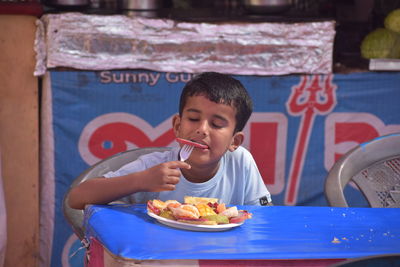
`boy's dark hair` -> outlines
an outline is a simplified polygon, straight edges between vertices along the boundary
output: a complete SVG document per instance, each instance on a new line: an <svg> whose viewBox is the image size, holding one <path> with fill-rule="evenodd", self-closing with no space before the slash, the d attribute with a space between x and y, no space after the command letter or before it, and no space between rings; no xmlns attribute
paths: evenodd
<svg viewBox="0 0 400 267"><path fill-rule="evenodd" d="M205 72L196 76L186 84L182 91L180 99L179 112L181 117L188 97L195 96L204 96L213 102L230 105L236 109L236 123L235 132L242 131L248 120L252 112L253 106L252 101L247 91L244 87L241 82L228 75L214 72Z"/></svg>

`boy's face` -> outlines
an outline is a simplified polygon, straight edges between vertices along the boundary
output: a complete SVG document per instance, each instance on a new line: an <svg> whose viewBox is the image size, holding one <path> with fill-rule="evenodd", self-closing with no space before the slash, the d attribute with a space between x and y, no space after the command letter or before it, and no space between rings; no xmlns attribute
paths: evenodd
<svg viewBox="0 0 400 267"><path fill-rule="evenodd" d="M203 149L195 148L187 162L193 166L204 167L217 167L220 159L227 150L234 151L243 141L243 132L234 133L236 122L236 109L229 105L216 103L209 100L205 97L200 95L194 96L188 98L181 117L176 115L173 120L173 126L176 137L183 138L207 145L208 149Z"/></svg>

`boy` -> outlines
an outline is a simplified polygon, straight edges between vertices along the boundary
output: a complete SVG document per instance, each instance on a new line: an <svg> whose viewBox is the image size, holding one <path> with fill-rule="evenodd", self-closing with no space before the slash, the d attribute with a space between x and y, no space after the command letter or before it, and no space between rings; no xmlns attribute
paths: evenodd
<svg viewBox="0 0 400 267"><path fill-rule="evenodd" d="M186 162L179 161L179 147L166 152L157 152L142 156L137 160L127 164L117 171L107 173L104 177L87 180L71 190L69 198L69 203L72 208L83 209L86 204L104 204L121 199L129 203L144 203L152 199L183 201L184 196L210 197L217 198L223 203L230 205L262 205L271 204L271 198L254 161L249 151L241 146L244 136L242 131L252 112L252 102L246 90L239 81L227 75L213 72L207 72L194 77L183 89L180 99L179 113L173 117L173 129L176 137L191 140L206 145L207 149L195 148Z"/></svg>

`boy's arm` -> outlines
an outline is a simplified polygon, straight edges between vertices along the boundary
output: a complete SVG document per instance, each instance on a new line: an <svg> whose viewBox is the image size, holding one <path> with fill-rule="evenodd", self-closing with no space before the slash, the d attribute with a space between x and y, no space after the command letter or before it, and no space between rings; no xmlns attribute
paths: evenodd
<svg viewBox="0 0 400 267"><path fill-rule="evenodd" d="M100 177L91 179L83 182L70 190L69 197L69 204L71 208L78 209L83 209L88 204L106 204L131 194L138 192L150 192L171 191L175 189L175 185L179 182L182 167L189 170L190 166L188 163L180 161L172 161L170 162L162 163L153 167L140 172L131 173L127 175L111 178L106 178Z"/></svg>

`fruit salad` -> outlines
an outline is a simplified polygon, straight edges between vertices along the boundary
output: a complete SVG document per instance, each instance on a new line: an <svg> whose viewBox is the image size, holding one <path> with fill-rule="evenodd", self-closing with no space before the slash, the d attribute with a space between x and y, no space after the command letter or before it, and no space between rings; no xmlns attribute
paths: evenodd
<svg viewBox="0 0 400 267"><path fill-rule="evenodd" d="M162 201L157 199L147 201L147 210L161 217L172 220L191 224L206 225L214 225L234 223L241 223L252 217L252 214L244 210L238 210L236 206L228 207L223 203L219 203L217 198L207 198L186 196L183 203L173 200Z"/></svg>

